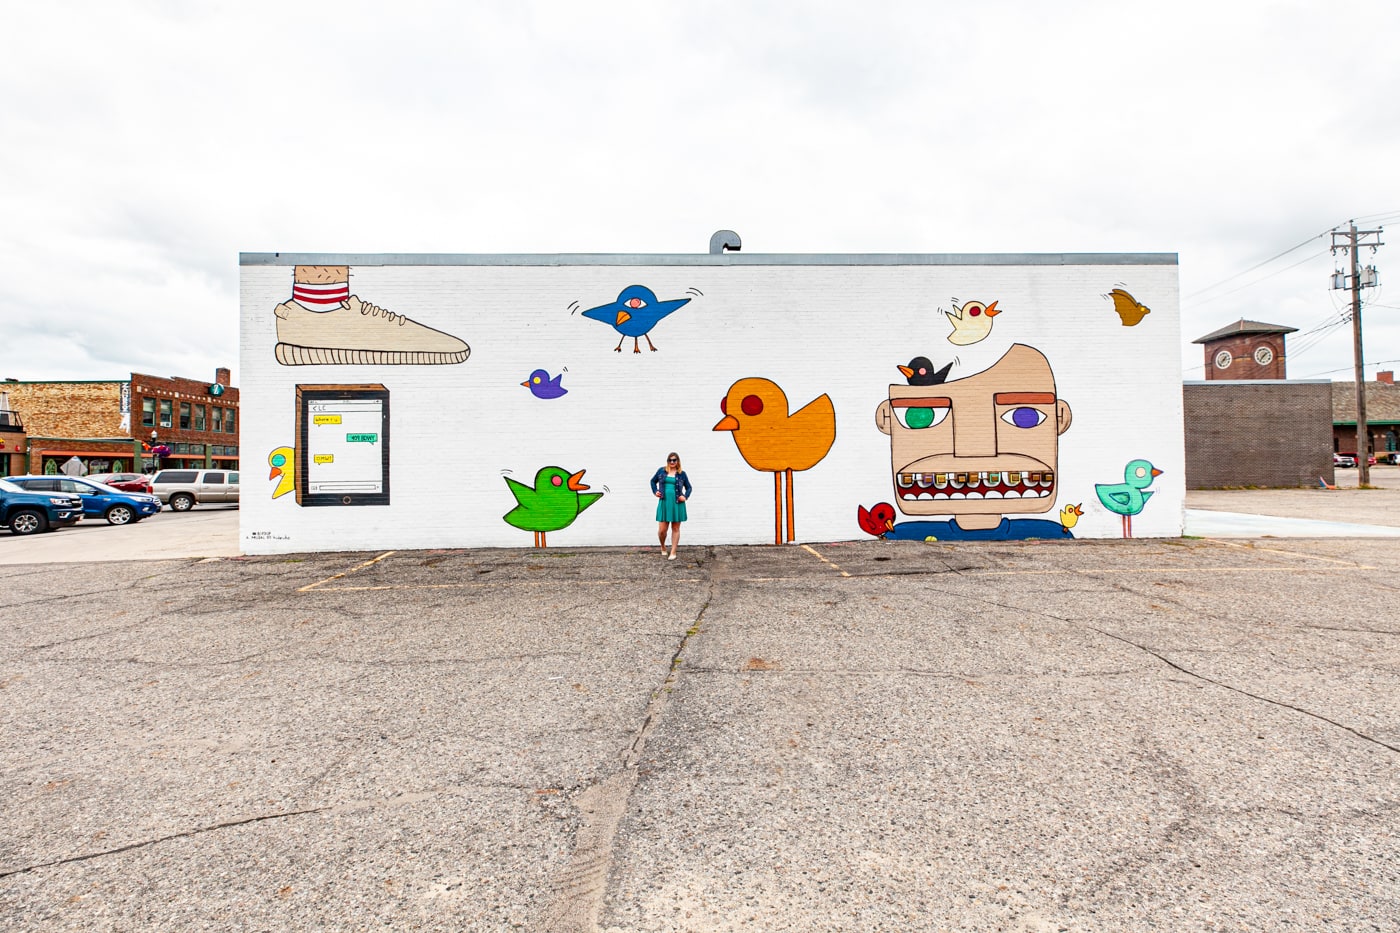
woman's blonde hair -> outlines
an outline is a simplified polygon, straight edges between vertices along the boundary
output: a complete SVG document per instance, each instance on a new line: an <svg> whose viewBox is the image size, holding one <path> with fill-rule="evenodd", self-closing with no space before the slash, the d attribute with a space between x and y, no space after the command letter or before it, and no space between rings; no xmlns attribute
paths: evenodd
<svg viewBox="0 0 1400 933"><path fill-rule="evenodd" d="M671 458L675 458L676 462L676 469L677 473L681 472L681 462L678 453L672 451L667 456L668 463Z"/></svg>

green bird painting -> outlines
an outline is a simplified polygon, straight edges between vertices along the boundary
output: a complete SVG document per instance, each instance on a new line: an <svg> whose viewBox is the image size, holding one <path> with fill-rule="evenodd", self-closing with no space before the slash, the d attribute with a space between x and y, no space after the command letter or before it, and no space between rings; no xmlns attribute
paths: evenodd
<svg viewBox="0 0 1400 933"><path fill-rule="evenodd" d="M1146 488L1162 473L1147 460L1138 459L1128 462L1124 470L1124 482L1120 484L1096 484L1095 488L1100 501L1106 508L1122 517L1124 538L1132 537L1131 517L1139 514L1148 500L1154 493Z"/></svg>
<svg viewBox="0 0 1400 933"><path fill-rule="evenodd" d="M505 522L514 527L533 532L535 548L546 548L546 533L568 527L587 508L602 497L602 493L586 492L590 487L581 482L585 469L574 473L556 466L546 466L537 472L533 487L507 477L505 481L517 502L517 506L503 516Z"/></svg>

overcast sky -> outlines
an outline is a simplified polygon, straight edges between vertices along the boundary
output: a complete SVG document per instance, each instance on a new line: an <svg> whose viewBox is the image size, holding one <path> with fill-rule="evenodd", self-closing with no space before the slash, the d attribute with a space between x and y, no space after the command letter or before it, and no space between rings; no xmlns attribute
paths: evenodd
<svg viewBox="0 0 1400 933"><path fill-rule="evenodd" d="M25 380L123 378L133 370L212 379L215 366L238 367L238 252L593 252L704 253L715 229L738 230L746 252L1179 252L1183 378L1203 378L1201 349L1189 341L1242 317L1300 328L1289 340L1289 376L1351 379L1352 349L1345 296L1328 290L1334 262L1325 232L1355 216L1368 228L1400 218L1400 4L1293 2L883 2L595 3L510 1L280 2L1 2L5 39L0 64L0 306L5 324L0 376ZM1364 317L1368 375L1400 364L1400 226L1394 239L1371 258L1394 289L1370 289Z"/></svg>

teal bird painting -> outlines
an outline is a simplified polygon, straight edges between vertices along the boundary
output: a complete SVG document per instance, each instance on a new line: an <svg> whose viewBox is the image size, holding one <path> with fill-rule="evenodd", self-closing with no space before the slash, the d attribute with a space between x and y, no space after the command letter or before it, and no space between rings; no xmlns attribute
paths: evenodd
<svg viewBox="0 0 1400 933"><path fill-rule="evenodd" d="M586 492L590 487L581 482L585 469L574 473L556 466L546 466L537 472L533 487L507 477L505 481L517 502L517 506L503 516L504 521L513 527L534 532L534 547L546 548L546 533L566 528L587 508L602 497L602 493Z"/></svg>
<svg viewBox="0 0 1400 933"><path fill-rule="evenodd" d="M1095 488L1100 502L1109 510L1121 516L1123 525L1123 538L1132 537L1132 516L1139 514L1148 500L1154 493L1146 488L1162 473L1147 460L1137 459L1128 463L1124 470L1124 482L1120 484L1096 484Z"/></svg>

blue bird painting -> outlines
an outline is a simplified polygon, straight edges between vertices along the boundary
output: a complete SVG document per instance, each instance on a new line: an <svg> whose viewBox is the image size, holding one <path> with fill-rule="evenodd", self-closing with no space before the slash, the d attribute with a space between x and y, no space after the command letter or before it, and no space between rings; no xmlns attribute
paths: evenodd
<svg viewBox="0 0 1400 933"><path fill-rule="evenodd" d="M534 396L541 399L551 399L558 398L567 393L567 389L563 388L561 384L562 374L554 376L552 380L547 371L543 369L536 369L521 385L530 389Z"/></svg>
<svg viewBox="0 0 1400 933"><path fill-rule="evenodd" d="M648 334L661 320L689 302L689 298L659 301L652 290L642 285L630 285L621 292L616 301L584 311L582 316L606 323L623 336L614 352L620 352L627 336L634 340L634 353L640 353L638 340L645 337L652 352L657 350Z"/></svg>
<svg viewBox="0 0 1400 933"><path fill-rule="evenodd" d="M1122 516L1123 538L1132 537L1132 517L1140 513L1154 492L1146 488L1163 473L1144 458L1128 462L1124 470L1124 482L1120 484L1096 484L1095 489L1101 503L1109 510Z"/></svg>

